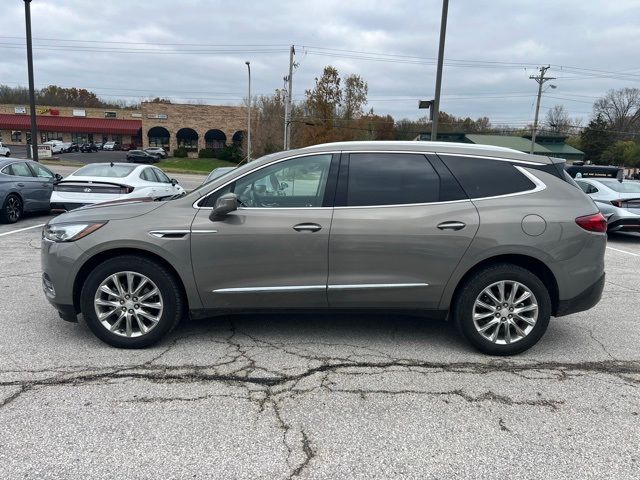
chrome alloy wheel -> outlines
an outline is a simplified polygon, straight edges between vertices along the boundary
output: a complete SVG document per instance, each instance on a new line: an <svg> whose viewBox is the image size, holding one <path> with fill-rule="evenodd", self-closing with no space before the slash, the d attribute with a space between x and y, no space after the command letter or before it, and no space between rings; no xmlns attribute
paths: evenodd
<svg viewBox="0 0 640 480"><path fill-rule="evenodd" d="M124 337L139 337L148 333L158 324L163 312L163 298L156 284L147 277L139 273L130 271L115 273L106 278L97 289L94 299L94 308L99 322L109 331Z"/></svg>
<svg viewBox="0 0 640 480"><path fill-rule="evenodd" d="M485 288L478 296L475 301L473 311L473 319L474 325L480 335L495 344L511 344L523 339L532 331L537 321L539 309L536 298L532 291L523 284L516 281L501 281L492 284Z"/></svg>
<svg viewBox="0 0 640 480"><path fill-rule="evenodd" d="M11 222L15 222L20 219L22 207L19 199L13 195L8 198L6 206L6 215Z"/></svg>

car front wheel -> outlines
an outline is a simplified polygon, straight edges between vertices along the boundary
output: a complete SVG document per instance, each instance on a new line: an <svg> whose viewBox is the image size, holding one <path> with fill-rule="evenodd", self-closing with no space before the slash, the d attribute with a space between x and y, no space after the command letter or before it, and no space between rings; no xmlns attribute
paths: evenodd
<svg viewBox="0 0 640 480"><path fill-rule="evenodd" d="M86 279L81 294L81 310L86 323L95 335L107 344L121 348L143 348L156 343L177 325L185 311L183 295L173 274L162 265L146 258L126 255L110 259L97 266Z"/></svg>
<svg viewBox="0 0 640 480"><path fill-rule="evenodd" d="M453 308L453 317L460 331L469 342L482 352L492 355L512 355L520 353L530 348L538 342L547 329L551 314L551 301L549 293L543 282L531 271L513 264L498 264L486 268L477 272L467 279L460 289Z"/></svg>

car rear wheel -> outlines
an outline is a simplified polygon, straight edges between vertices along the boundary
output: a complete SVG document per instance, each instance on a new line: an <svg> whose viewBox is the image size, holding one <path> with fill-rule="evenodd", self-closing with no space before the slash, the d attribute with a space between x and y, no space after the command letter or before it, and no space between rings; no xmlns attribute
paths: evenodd
<svg viewBox="0 0 640 480"><path fill-rule="evenodd" d="M458 328L467 340L480 351L492 355L514 355L527 350L537 343L547 329L551 314L551 298L543 282L531 271L513 264L498 264L486 268L473 274L460 288L453 309L453 316Z"/></svg>
<svg viewBox="0 0 640 480"><path fill-rule="evenodd" d="M10 152L6 152L5 155L5 157L8 157L6 158L10 157Z"/></svg>
<svg viewBox="0 0 640 480"><path fill-rule="evenodd" d="M108 260L99 265L90 273L85 282L81 294L81 310L86 323L95 335L107 344L121 348L143 348L156 343L177 325L185 311L183 295L173 274L162 265L146 258L134 256L120 256Z"/></svg>
<svg viewBox="0 0 640 480"><path fill-rule="evenodd" d="M0 219L5 223L15 223L22 217L23 211L23 206L22 201L18 195L14 194L9 194L6 198L0 213Z"/></svg>

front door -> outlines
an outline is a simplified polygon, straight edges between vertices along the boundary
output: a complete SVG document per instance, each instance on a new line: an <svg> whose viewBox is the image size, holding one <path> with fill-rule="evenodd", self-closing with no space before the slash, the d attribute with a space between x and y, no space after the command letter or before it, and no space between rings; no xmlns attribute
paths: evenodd
<svg viewBox="0 0 640 480"><path fill-rule="evenodd" d="M255 308L315 308L327 306L326 287L328 272L328 243L333 209L331 203L335 181L329 181L337 172L338 155L317 154L297 157L272 164L250 173L220 188L208 197L192 223L191 236L193 270L202 300L206 308L250 309ZM222 220L213 222L208 218L216 198L226 192L235 192L242 206Z"/></svg>
<svg viewBox="0 0 640 480"><path fill-rule="evenodd" d="M430 162L424 154L400 153L355 153L343 158L330 238L328 296L330 306L339 308L364 307L393 307L401 309L437 309L445 285L476 233L479 223L478 211L464 193L451 174L437 158Z"/></svg>

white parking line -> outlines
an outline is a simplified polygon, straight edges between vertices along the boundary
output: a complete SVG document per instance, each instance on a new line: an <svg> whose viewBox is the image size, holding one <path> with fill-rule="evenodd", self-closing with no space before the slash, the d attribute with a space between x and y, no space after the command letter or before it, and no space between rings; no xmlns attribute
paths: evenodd
<svg viewBox="0 0 640 480"><path fill-rule="evenodd" d="M17 233L28 230L36 228L42 227L46 224L42 223L44 224L40 224L15 230L14 230L8 232L0 233L0 237L8 235L15 233Z"/></svg>
<svg viewBox="0 0 640 480"><path fill-rule="evenodd" d="M634 256L640 257L640 254L634 253L627 251L618 249L608 246L605 248L618 252L623 253Z"/></svg>

